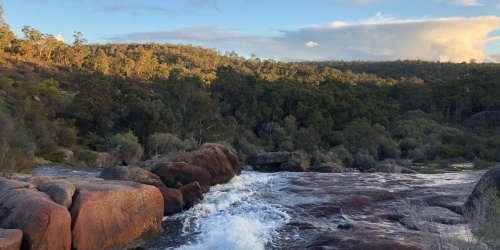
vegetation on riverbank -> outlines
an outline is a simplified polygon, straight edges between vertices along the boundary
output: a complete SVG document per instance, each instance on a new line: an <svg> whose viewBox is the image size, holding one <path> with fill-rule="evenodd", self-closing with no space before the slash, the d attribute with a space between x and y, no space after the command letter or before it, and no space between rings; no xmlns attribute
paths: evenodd
<svg viewBox="0 0 500 250"><path fill-rule="evenodd" d="M410 61L380 62L281 62L253 57L246 59L233 52L221 53L217 51L189 45L155 44L87 44L83 34L75 32L73 44L66 44L27 25L23 30L25 37L17 38L0 16L0 161L2 171L29 171L35 164L35 156L54 162L62 162L65 156L59 149L70 148L85 161L89 156L86 150L112 152L121 162L132 164L140 159L191 149L204 142L224 142L233 146L244 160L252 153L267 151L296 151L310 158L310 164L328 161L337 162L364 170L373 167L377 162L389 159L403 160L408 159L420 163L436 162L444 166L455 161L473 161L485 166L500 159L500 133L499 124L500 68L500 64L467 62L461 63Z"/></svg>

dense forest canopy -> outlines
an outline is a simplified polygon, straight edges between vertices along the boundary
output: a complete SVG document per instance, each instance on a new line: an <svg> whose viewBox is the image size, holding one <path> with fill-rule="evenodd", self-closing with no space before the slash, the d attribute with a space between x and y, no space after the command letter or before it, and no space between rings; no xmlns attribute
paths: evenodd
<svg viewBox="0 0 500 250"><path fill-rule="evenodd" d="M35 164L36 156L60 163L64 156L59 149L68 147L84 160L87 150L111 152L126 164L132 164L143 158L183 151L205 142L223 142L233 146L244 160L248 155L264 151L297 151L309 159L311 164L333 161L364 170L372 167L380 161L408 159L418 162L438 161L447 162L468 160L480 163L500 161L500 132L498 125L500 106L500 64L465 62L461 63L414 61L366 62L329 61L325 62L285 62L260 59L254 56L247 59L233 52L222 53L215 50L187 45L159 44L88 44L83 34L75 31L73 43L67 44L28 25L23 28L24 37L17 38L1 17L0 13L0 165L3 169L28 170Z"/></svg>

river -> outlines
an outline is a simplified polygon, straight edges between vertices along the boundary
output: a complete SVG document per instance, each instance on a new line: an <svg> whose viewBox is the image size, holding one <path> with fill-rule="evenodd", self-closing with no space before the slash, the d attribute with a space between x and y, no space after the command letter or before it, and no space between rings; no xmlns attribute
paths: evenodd
<svg viewBox="0 0 500 250"><path fill-rule="evenodd" d="M332 174L316 173L261 173L253 171L243 171L242 175L236 177L229 183L212 187L210 192L206 194L203 203L177 215L165 217L162 235L154 242L147 245L144 249L308 249L428 249L437 245L453 247L459 244L467 244L469 234L462 218L444 207L452 207L464 202L483 172L446 173L433 175L413 174L404 175L375 173L371 174L357 173Z"/></svg>

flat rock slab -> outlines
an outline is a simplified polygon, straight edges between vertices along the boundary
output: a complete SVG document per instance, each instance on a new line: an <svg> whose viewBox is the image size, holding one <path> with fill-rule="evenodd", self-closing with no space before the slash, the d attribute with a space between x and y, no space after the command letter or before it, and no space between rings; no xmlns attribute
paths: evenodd
<svg viewBox="0 0 500 250"><path fill-rule="evenodd" d="M139 247L153 240L160 235L164 207L162 194L156 187L127 181L101 181L97 180L89 181L82 179L66 179L74 184L77 190L73 199L73 204L70 209L72 220L73 249L129 249Z"/></svg>
<svg viewBox="0 0 500 250"><path fill-rule="evenodd" d="M21 246L23 235L22 231L18 229L0 229L0 249L5 250L19 250Z"/></svg>

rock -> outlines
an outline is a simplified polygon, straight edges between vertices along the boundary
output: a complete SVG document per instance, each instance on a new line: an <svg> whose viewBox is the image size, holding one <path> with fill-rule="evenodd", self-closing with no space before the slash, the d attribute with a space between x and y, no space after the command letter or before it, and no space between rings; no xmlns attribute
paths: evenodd
<svg viewBox="0 0 500 250"><path fill-rule="evenodd" d="M382 164L384 165L380 165L376 166L376 172L389 173L402 173L402 167L394 164Z"/></svg>
<svg viewBox="0 0 500 250"><path fill-rule="evenodd" d="M19 250L21 246L23 235L22 231L18 229L0 229L0 249L5 250Z"/></svg>
<svg viewBox="0 0 500 250"><path fill-rule="evenodd" d="M241 173L242 167L237 156L227 148L222 145L213 143L204 143L198 150L184 153L179 155L168 158L170 162L185 162L202 168L208 171L211 176L211 185L215 185L229 182L235 175L240 175Z"/></svg>
<svg viewBox="0 0 500 250"><path fill-rule="evenodd" d="M499 129L500 125L500 111L496 110L498 111L484 111L477 113L473 115L468 119L466 123L469 131L476 132L482 132Z"/></svg>
<svg viewBox="0 0 500 250"><path fill-rule="evenodd" d="M179 188L190 183L194 182L198 182L204 194L210 190L211 178L211 174L206 170L200 167L190 164L183 162L169 162L167 163L161 163L156 165L152 170L152 172L159 176L159 177L167 187L172 188Z"/></svg>
<svg viewBox="0 0 500 250"><path fill-rule="evenodd" d="M24 235L21 246L22 249L71 249L71 219L70 214L66 208L52 201L48 195L35 189L23 188L3 188L0 192L0 228L21 229Z"/></svg>
<svg viewBox="0 0 500 250"><path fill-rule="evenodd" d="M96 152L97 156L96 160L92 163L92 167L102 168L106 168L114 166L117 161L115 157L114 157L110 154L106 152Z"/></svg>
<svg viewBox="0 0 500 250"><path fill-rule="evenodd" d="M265 172L290 171L297 172L301 172L305 171L306 165L300 160L300 156L298 154L290 152L271 152L269 153L263 153L251 156L249 159L249 163L253 168L255 170Z"/></svg>
<svg viewBox="0 0 500 250"><path fill-rule="evenodd" d="M0 193L10 190L15 189L25 188L29 188L30 186L30 184L28 183L16 180L12 180L0 177Z"/></svg>
<svg viewBox="0 0 500 250"><path fill-rule="evenodd" d="M50 181L46 181L40 184L37 189L47 194L57 203L64 206L68 209L72 206L72 199L76 189L74 185L67 181L63 180L52 180Z"/></svg>
<svg viewBox="0 0 500 250"><path fill-rule="evenodd" d="M323 163L316 165L312 166L309 170L313 172L330 173L342 173L346 172L346 168L342 165L337 164L332 162L327 162L329 163Z"/></svg>
<svg viewBox="0 0 500 250"><path fill-rule="evenodd" d="M189 184L184 186L180 189L182 193L184 205L184 209L188 209L198 204L203 200L203 196L202 191L200 186L197 182L193 182Z"/></svg>
<svg viewBox="0 0 500 250"><path fill-rule="evenodd" d="M53 180L54 180L55 177L53 176L30 176L32 177L28 177L21 180L30 184L30 188L37 189L38 186L42 183L46 181Z"/></svg>
<svg viewBox="0 0 500 250"><path fill-rule="evenodd" d="M267 165L276 164L280 165L283 163L291 161L295 159L299 159L300 158L296 153L290 152L272 152L268 153L263 153L251 156L248 163L252 166L256 166Z"/></svg>
<svg viewBox="0 0 500 250"><path fill-rule="evenodd" d="M500 192L500 165L498 165L489 170L483 175L474 188L471 194L468 198L463 207L464 212L468 215L478 215L483 213L477 211L491 211L483 206L489 206L490 199L493 192Z"/></svg>
<svg viewBox="0 0 500 250"><path fill-rule="evenodd" d="M417 174L420 172L411 169L402 167L401 170L402 173L405 174Z"/></svg>
<svg viewBox="0 0 500 250"><path fill-rule="evenodd" d="M282 165L280 166L282 171L295 172L303 172L306 170L306 166L299 160L293 160L291 161L280 164Z"/></svg>
<svg viewBox="0 0 500 250"><path fill-rule="evenodd" d="M64 160L66 164L71 165L75 165L76 163L76 158L74 156L74 152L68 149L59 149L59 151L60 151L65 155Z"/></svg>
<svg viewBox="0 0 500 250"><path fill-rule="evenodd" d="M108 168L104 169L100 175L100 178L107 180L113 180L130 181L158 187L165 187L165 185L160 178L160 177L155 174L141 168L133 166L115 166Z"/></svg>
<svg viewBox="0 0 500 250"><path fill-rule="evenodd" d="M156 187L128 181L100 181L96 180L88 181L84 179L66 179L74 184L77 189L73 199L73 204L70 209L72 220L73 249L127 249L139 247L153 240L161 234L162 217L164 212L162 194Z"/></svg>
<svg viewBox="0 0 500 250"><path fill-rule="evenodd" d="M161 187L157 188L159 189L163 196L164 204L164 215L171 215L177 213L182 212L184 206L182 193L181 190L172 188Z"/></svg>

